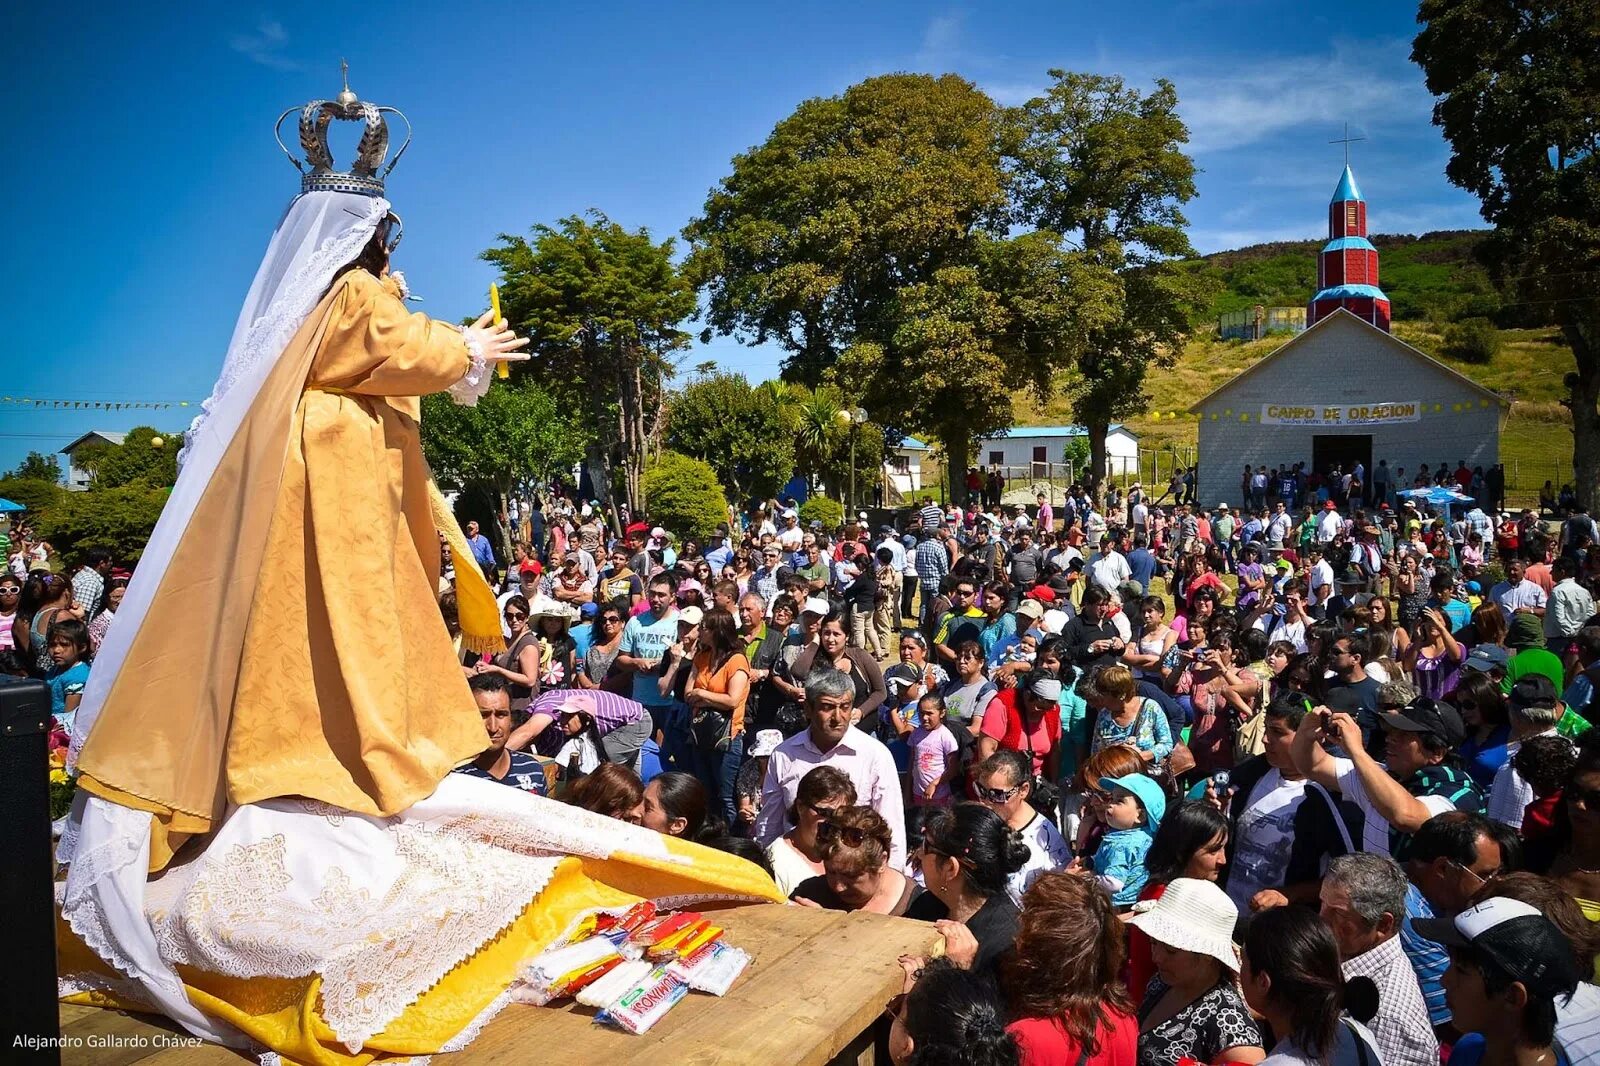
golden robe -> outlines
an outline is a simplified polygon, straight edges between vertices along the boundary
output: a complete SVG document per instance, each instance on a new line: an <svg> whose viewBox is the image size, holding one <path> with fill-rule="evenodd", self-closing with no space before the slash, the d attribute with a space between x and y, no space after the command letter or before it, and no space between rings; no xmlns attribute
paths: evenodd
<svg viewBox="0 0 1600 1066"><path fill-rule="evenodd" d="M439 561L436 519L457 543L461 532L440 513L420 448L417 396L445 389L463 377L469 358L456 330L406 310L394 285L357 269L336 282L280 356L195 509L78 757L79 784L94 796L153 815L149 891L140 904L150 924L167 930L160 947L191 1005L293 1063L362 1064L431 1053L467 1040L507 1001L525 964L583 913L648 897L672 906L781 901L772 880L749 862L448 771L485 747L483 728L434 598ZM59 934L63 994L74 1001L149 1010L152 1002L70 928L74 868ZM351 1020L350 998L390 998L367 1032ZM381 842L362 853L346 812L389 819L364 839ZM424 955L439 962L438 975L411 970L404 995L391 995L398 972ZM432 884L439 910L415 915L417 883ZM251 969L186 962L196 951L217 953ZM218 834L172 861L186 835ZM352 952L377 952L377 964L352 969ZM456 909L474 920L446 921Z"/></svg>
<svg viewBox="0 0 1600 1066"><path fill-rule="evenodd" d="M206 490L78 759L81 786L95 794L155 814L159 831L151 867L161 867L184 835L211 831L227 806L298 794L362 814L392 815L431 793L445 772L484 748L483 728L437 608L438 540L429 505L429 476L420 447L417 396L447 389L468 371L468 354L457 330L405 309L395 283L355 269L336 282L285 350Z"/></svg>

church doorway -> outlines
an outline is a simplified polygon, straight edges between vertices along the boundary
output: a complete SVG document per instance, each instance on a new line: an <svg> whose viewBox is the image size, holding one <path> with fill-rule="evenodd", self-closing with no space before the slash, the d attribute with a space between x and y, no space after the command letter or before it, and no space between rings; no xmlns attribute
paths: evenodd
<svg viewBox="0 0 1600 1066"><path fill-rule="evenodd" d="M1372 469L1372 435L1314 435L1312 442L1312 465L1314 470L1326 475L1336 467L1343 473L1350 473L1359 462L1369 474Z"/></svg>

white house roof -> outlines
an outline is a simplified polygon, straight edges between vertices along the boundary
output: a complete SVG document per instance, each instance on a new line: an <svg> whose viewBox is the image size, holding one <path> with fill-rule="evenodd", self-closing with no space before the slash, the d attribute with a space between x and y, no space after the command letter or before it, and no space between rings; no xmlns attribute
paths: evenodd
<svg viewBox="0 0 1600 1066"><path fill-rule="evenodd" d="M115 445L123 444L127 436L126 432L112 431L95 431L87 432L59 450L61 454L70 454L81 445L99 440Z"/></svg>
<svg viewBox="0 0 1600 1066"><path fill-rule="evenodd" d="M1080 425L1067 425L1063 426L1016 426L1006 431L982 438L986 440L1037 438L1069 438L1087 436L1087 428ZM1108 425L1107 433L1124 432L1131 436L1138 436L1121 423Z"/></svg>
<svg viewBox="0 0 1600 1066"><path fill-rule="evenodd" d="M1349 321L1358 325L1389 344L1398 352L1425 363L1432 369L1455 380L1504 408L1508 402L1497 393L1485 387L1422 351L1344 309L1340 308L1303 332L1296 335L1201 399L1189 408L1190 413L1200 413L1214 400L1246 378L1262 370L1265 366L1278 360L1315 333L1329 327L1328 323Z"/></svg>

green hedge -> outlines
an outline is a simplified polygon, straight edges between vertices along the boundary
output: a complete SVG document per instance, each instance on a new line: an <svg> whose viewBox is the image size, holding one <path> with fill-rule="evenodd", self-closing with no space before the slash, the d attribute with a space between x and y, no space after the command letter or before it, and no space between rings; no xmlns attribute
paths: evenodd
<svg viewBox="0 0 1600 1066"><path fill-rule="evenodd" d="M830 531L836 528L842 523L844 515L843 503L818 495L809 497L799 508L799 517L803 525L809 526L810 522L814 520L820 521L825 529Z"/></svg>
<svg viewBox="0 0 1600 1066"><path fill-rule="evenodd" d="M650 521L682 537L691 536L702 540L728 521L727 507L717 475L707 463L668 450L644 472L642 486L646 511Z"/></svg>

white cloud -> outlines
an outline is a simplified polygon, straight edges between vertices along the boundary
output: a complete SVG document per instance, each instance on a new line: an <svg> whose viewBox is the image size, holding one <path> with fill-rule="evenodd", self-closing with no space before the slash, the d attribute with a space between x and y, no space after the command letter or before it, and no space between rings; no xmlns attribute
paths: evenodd
<svg viewBox="0 0 1600 1066"><path fill-rule="evenodd" d="M284 54L289 42L289 35L281 23L273 20L262 20L253 33L234 34L228 42L232 49L258 64L275 70L288 71L300 69L300 64Z"/></svg>
<svg viewBox="0 0 1600 1066"><path fill-rule="evenodd" d="M1373 136L1383 127L1426 120L1432 106L1419 72L1408 60L1406 42L1364 42L1358 47L1337 45L1330 54L1274 58L1238 63L1224 73L1174 73L1182 114L1189 127L1193 154L1239 149L1299 128L1309 135L1338 130L1349 121L1352 136Z"/></svg>

